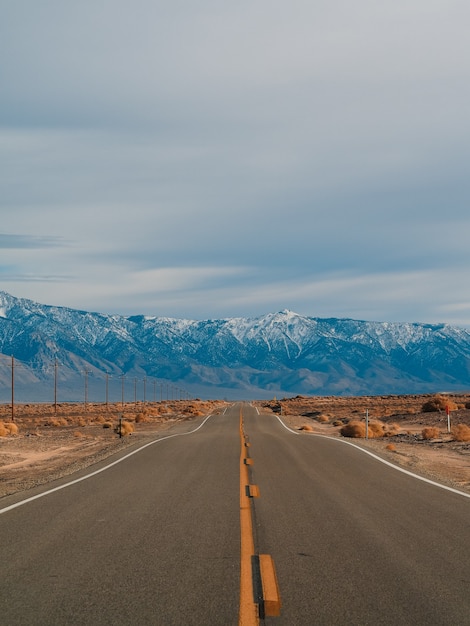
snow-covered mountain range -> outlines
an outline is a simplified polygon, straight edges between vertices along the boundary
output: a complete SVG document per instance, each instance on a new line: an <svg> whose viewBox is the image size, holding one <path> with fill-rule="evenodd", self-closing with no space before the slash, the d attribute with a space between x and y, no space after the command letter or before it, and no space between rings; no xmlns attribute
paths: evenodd
<svg viewBox="0 0 470 626"><path fill-rule="evenodd" d="M15 399L19 401L50 401L53 393L62 401L81 400L84 395L92 401L102 401L105 393L111 402L122 398L157 399L182 392L203 397L258 398L297 394L326 395L349 395L428 392L469 389L470 385L470 334L468 330L443 324L393 323L305 317L288 310L251 319L243 318L197 321L161 317L108 315L40 304L0 292L0 400L4 402L10 399L13 367Z"/></svg>

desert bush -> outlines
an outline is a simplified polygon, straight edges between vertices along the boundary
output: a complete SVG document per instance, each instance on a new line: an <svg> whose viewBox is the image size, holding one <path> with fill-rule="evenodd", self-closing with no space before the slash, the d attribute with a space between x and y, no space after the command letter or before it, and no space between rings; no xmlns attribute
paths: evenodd
<svg viewBox="0 0 470 626"><path fill-rule="evenodd" d="M121 425L120 426L118 425L117 429L116 429L119 434L119 430L121 435L121 436L125 436L130 435L133 431L134 433L134 426L131 422L127 421L122 421Z"/></svg>
<svg viewBox="0 0 470 626"><path fill-rule="evenodd" d="M451 429L452 434L455 441L464 442L470 441L470 427L464 424L459 424Z"/></svg>
<svg viewBox="0 0 470 626"><path fill-rule="evenodd" d="M439 437L440 436L440 432L439 428L435 427L424 427L422 431L422 435L423 439L428 440L434 439Z"/></svg>
<svg viewBox="0 0 470 626"><path fill-rule="evenodd" d="M343 426L340 430L341 436L356 438L365 437L365 423L357 421L352 420Z"/></svg>
<svg viewBox="0 0 470 626"><path fill-rule="evenodd" d="M82 431L75 431L74 433L74 437L78 438L82 438L86 436L85 435Z"/></svg>
<svg viewBox="0 0 470 626"><path fill-rule="evenodd" d="M18 429L19 431L17 424L16 424L12 422L7 422L6 424L5 422L5 426L10 435L14 435L18 434Z"/></svg>
<svg viewBox="0 0 470 626"><path fill-rule="evenodd" d="M444 411L447 407L451 410L457 410L457 404L445 397L437 395L432 398L423 404L421 408L422 412L431 412Z"/></svg>
<svg viewBox="0 0 470 626"><path fill-rule="evenodd" d="M299 427L299 430L310 432L313 432L313 427L310 425L303 425Z"/></svg>
<svg viewBox="0 0 470 626"><path fill-rule="evenodd" d="M396 451L396 447L395 444L391 443L387 445L386 446L386 450L395 452Z"/></svg>
<svg viewBox="0 0 470 626"><path fill-rule="evenodd" d="M354 438L365 438L366 432L365 422L353 420L343 426L340 430L342 436ZM385 428L383 423L378 421L369 422L368 434L367 432L369 438L374 438L383 437Z"/></svg>
<svg viewBox="0 0 470 626"><path fill-rule="evenodd" d="M341 420L336 420L333 422L333 426L338 427L343 425L343 421Z"/></svg>
<svg viewBox="0 0 470 626"><path fill-rule="evenodd" d="M135 422L138 423L146 423L150 421L149 417L147 416L146 412L142 412L138 414L137 414L135 418Z"/></svg>
<svg viewBox="0 0 470 626"><path fill-rule="evenodd" d="M18 425L13 422L6 422L0 421L0 437L6 437L12 435L16 435L18 432Z"/></svg>
<svg viewBox="0 0 470 626"><path fill-rule="evenodd" d="M113 428L113 423L110 421L106 421L104 422L103 423L103 428L106 429Z"/></svg>
<svg viewBox="0 0 470 626"><path fill-rule="evenodd" d="M329 416L324 414L320 414L319 416L318 414L317 420L318 422L325 423L329 422Z"/></svg>
<svg viewBox="0 0 470 626"><path fill-rule="evenodd" d="M383 437L385 432L385 426L382 422L378 421L373 421L369 422L369 437L375 438L378 437Z"/></svg>
<svg viewBox="0 0 470 626"><path fill-rule="evenodd" d="M50 418L52 419L47 420L45 424L47 426L60 427L67 426L68 424L67 420L64 418Z"/></svg>

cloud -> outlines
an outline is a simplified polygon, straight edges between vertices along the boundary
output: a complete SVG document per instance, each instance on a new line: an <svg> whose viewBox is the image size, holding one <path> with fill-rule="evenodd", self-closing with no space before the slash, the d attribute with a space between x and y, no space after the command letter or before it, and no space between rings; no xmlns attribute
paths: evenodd
<svg viewBox="0 0 470 626"><path fill-rule="evenodd" d="M56 247L62 243L59 237L39 236L16 234L12 234L0 233L0 249L32 249Z"/></svg>
<svg viewBox="0 0 470 626"><path fill-rule="evenodd" d="M114 312L153 313L201 317L261 314L270 309L291 308L305 314L400 320L464 320L470 296L464 274L469 265L468 234L470 64L467 29L470 7L457 0L403 0L384 6L370 0L294 1L288 4L276 0L225 4L211 0L161 2L106 0L70 4L52 0L40 3L27 0L5 6L0 47L3 89L0 116L0 202L4 235L0 237L0 268L13 293L54 304Z"/></svg>

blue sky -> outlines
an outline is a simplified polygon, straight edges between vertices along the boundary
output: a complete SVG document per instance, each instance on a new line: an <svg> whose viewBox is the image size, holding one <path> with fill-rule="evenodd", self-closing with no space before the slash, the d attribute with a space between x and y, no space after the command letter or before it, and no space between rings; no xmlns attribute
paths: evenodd
<svg viewBox="0 0 470 626"><path fill-rule="evenodd" d="M154 315L200 319L240 316L251 317L288 308L304 315L388 321L443 322L470 327L470 42L470 4L459 0L399 0L385 5L374 0L291 0L254 0L231 3L209 0L83 0L79 2L20 0L3 4L0 31L0 204L0 289L44 303L109 313Z"/></svg>

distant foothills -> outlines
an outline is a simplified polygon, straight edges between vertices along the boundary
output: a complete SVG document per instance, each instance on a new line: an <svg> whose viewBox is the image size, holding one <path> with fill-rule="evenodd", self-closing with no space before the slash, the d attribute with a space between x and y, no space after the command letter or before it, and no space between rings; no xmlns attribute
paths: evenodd
<svg viewBox="0 0 470 626"><path fill-rule="evenodd" d="M256 317L198 321L162 317L109 315L41 304L0 291L0 402L10 402L14 390L14 400L20 402L84 401L101 402L159 401L187 397L239 399L258 399L298 395L375 395L467 391L470 387L470 334L468 330L444 324L370 322L347 319L305 317L288 310Z"/></svg>

